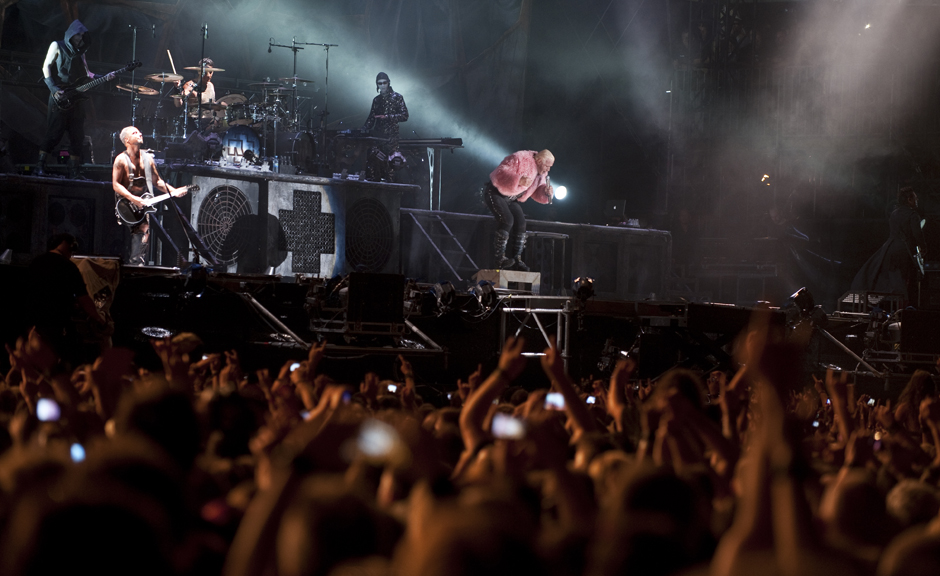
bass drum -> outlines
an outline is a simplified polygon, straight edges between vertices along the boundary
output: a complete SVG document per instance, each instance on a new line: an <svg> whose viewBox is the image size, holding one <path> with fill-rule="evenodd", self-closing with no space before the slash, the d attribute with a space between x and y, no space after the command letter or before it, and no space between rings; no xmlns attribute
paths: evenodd
<svg viewBox="0 0 940 576"><path fill-rule="evenodd" d="M256 158L261 156L261 140L256 132L250 126L233 126L221 137L222 155L230 162L238 164L247 163L244 159L245 152L250 150Z"/></svg>
<svg viewBox="0 0 940 576"><path fill-rule="evenodd" d="M269 133L266 150L269 155L277 155L280 166L293 166L303 173L316 174L317 170L316 161L316 142L313 134L308 132L281 132L277 135L276 148L273 135Z"/></svg>

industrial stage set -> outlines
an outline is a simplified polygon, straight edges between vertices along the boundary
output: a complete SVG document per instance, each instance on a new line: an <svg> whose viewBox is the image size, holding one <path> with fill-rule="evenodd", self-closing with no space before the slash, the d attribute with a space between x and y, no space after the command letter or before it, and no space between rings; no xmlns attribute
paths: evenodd
<svg viewBox="0 0 940 576"><path fill-rule="evenodd" d="M106 299L117 328L113 343L137 349L141 363L156 362L148 353L148 338L188 331L199 333L211 350L238 349L247 366L259 366L301 355L312 341L327 340L328 373L359 378L365 366L391 376L400 353L410 360L430 385L425 394L439 392L483 363L493 363L507 335L525 336L528 354L538 355L552 338L564 352L569 371L576 377L603 377L624 354L639 358L641 377L655 377L675 365L709 369L731 367L730 343L747 323L751 307L730 304L684 302L668 293L671 236L667 231L530 221L525 259L534 271L490 270L490 242L495 224L492 217L401 207L403 195L428 198L418 186L274 173L257 169L164 163L159 169L173 186L198 185L198 192L161 204L151 220L156 229L150 267L121 267L115 290L93 295ZM913 368L934 366L940 338L934 329L940 313L924 310L898 312L897 296L848 292L834 314L825 314L805 289L775 315L780 323L814 330L807 368L831 365L855 373L860 385L894 391ZM0 266L9 318L17 320L26 265L55 233L69 232L79 239L79 253L95 259L119 259L125 248L127 228L117 224L110 182L0 174L0 210L9 265ZM3 336L9 341L21 324L9 322Z"/></svg>

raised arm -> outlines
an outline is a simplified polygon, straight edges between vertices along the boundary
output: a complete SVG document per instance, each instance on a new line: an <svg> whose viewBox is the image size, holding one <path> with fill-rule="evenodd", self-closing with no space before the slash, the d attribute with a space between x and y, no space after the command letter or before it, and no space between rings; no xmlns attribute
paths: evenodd
<svg viewBox="0 0 940 576"><path fill-rule="evenodd" d="M160 176L155 163L152 158L150 159L151 165L151 170L154 188L169 194L174 197L179 197L183 196L187 193L187 189L185 187L177 188L167 184Z"/></svg>
<svg viewBox="0 0 940 576"><path fill-rule="evenodd" d="M59 85L58 87L59 80L55 72L55 63L59 53L59 50L57 42L52 42L49 47L42 68L45 82L50 91L54 93L60 90Z"/></svg>
<svg viewBox="0 0 940 576"><path fill-rule="evenodd" d="M500 394L518 375L524 367L526 360L521 354L524 343L523 338L509 338L506 342L497 367L476 391L469 396L461 412L459 420L460 429L464 442L466 452L475 453L487 438L483 426L490 407Z"/></svg>
<svg viewBox="0 0 940 576"><path fill-rule="evenodd" d="M563 394L565 401L565 408L574 426L574 433L571 440L575 442L585 433L597 431L596 423L588 410L587 406L581 399L573 384L565 372L563 361L553 338L548 349L545 349L541 362L543 369L552 382L553 387Z"/></svg>

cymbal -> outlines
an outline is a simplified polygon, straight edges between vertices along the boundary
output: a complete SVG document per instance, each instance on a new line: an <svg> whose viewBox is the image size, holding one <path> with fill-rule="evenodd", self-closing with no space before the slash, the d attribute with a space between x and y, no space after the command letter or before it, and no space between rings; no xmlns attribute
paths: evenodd
<svg viewBox="0 0 940 576"><path fill-rule="evenodd" d="M281 82L294 84L301 83L311 84L316 82L313 80L305 79L301 78L294 76L296 77L291 77L279 78L280 83Z"/></svg>
<svg viewBox="0 0 940 576"><path fill-rule="evenodd" d="M244 95L240 94L228 94L218 99L218 103L230 106L241 104L247 101L247 99Z"/></svg>
<svg viewBox="0 0 940 576"><path fill-rule="evenodd" d="M159 95L159 91L151 88L140 85L126 84L119 84L115 86L120 90L131 92L135 92L141 95L146 96L154 96Z"/></svg>
<svg viewBox="0 0 940 576"><path fill-rule="evenodd" d="M152 74L144 77L148 80L165 83L176 82L183 80L183 76L176 74L161 72L162 73Z"/></svg>
<svg viewBox="0 0 940 576"><path fill-rule="evenodd" d="M211 66L206 66L205 69L206 72L224 72L225 69L213 67ZM195 66L191 67L186 67L183 69L188 70L197 71L201 71L203 68L199 66Z"/></svg>
<svg viewBox="0 0 940 576"><path fill-rule="evenodd" d="M275 87L281 87L281 84L277 82L257 82L248 84L249 87L260 87L264 88Z"/></svg>

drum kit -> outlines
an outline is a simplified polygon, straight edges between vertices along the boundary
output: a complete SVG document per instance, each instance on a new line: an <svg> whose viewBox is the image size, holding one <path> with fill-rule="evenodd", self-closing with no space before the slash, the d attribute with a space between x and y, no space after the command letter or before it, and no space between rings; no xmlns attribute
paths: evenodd
<svg viewBox="0 0 940 576"><path fill-rule="evenodd" d="M301 118L299 90L307 85L314 84L313 80L292 76L248 84L251 94L229 93L212 102L198 104L197 95L167 94L166 85L178 86L184 77L175 73L163 72L146 76L147 81L161 84L159 89L137 84L121 84L116 87L143 99L158 99L152 115L138 119L138 127L144 135L155 140L154 145L159 148L187 140L195 129L207 141L219 140L220 144L215 150L210 148L210 160L218 160L222 166L242 166L259 163L263 158L272 158L281 166L292 166L295 171L315 173L317 169L316 139L313 133L304 129ZM165 115L161 113L165 96L174 101L171 114ZM206 72L224 72L224 68L204 67ZM201 71L203 67L195 66L185 70Z"/></svg>

